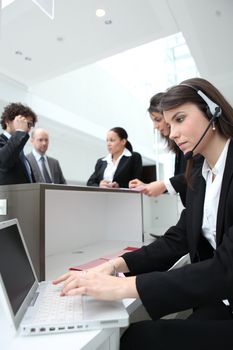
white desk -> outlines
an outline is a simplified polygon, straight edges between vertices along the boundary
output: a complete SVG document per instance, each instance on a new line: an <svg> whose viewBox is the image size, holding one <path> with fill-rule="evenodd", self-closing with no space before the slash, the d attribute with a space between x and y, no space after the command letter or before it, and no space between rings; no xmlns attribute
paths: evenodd
<svg viewBox="0 0 233 350"><path fill-rule="evenodd" d="M67 348L71 350L115 350L119 349L120 330L118 328L110 329L59 334L32 336L22 337L15 334L13 326L10 322L9 315L4 315L4 310L1 304L0 307L0 327L1 331L0 336L0 350L45 350L50 349L63 350ZM113 253L128 246L140 246L139 242L105 241L80 248L79 252L74 252L54 255L47 257L46 279L52 279L65 272L69 267L87 262L94 259L101 257L101 255ZM124 303L129 314L130 315L139 308L141 304L140 300L130 299L125 299Z"/></svg>
<svg viewBox="0 0 233 350"><path fill-rule="evenodd" d="M74 250L70 252L46 255L46 280L52 280L61 274L65 273L70 267L78 265L100 258L102 256L117 252L129 246L140 247L144 244L141 242L130 241L104 240L98 242L78 248L78 249L74 248Z"/></svg>
<svg viewBox="0 0 233 350"><path fill-rule="evenodd" d="M106 349L117 350L119 347L119 329L107 329L105 330L88 332L72 333L55 335L48 335L29 337L15 337L12 342L8 344L7 348L0 348L3 350L40 350L44 349L45 350L50 349L63 350L67 348L70 350L77 350L81 349L83 350Z"/></svg>

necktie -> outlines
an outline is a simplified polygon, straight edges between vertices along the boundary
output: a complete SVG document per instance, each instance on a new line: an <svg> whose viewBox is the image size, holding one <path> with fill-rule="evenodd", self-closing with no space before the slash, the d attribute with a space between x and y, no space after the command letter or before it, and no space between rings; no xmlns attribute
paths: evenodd
<svg viewBox="0 0 233 350"><path fill-rule="evenodd" d="M41 159L42 168L43 176L46 183L52 183L50 176L45 165L45 160L44 156L41 156L40 161Z"/></svg>
<svg viewBox="0 0 233 350"><path fill-rule="evenodd" d="M29 180L29 182L33 182L32 178L31 169L27 160L24 154L23 150L22 150L19 155L19 157L22 162L23 163L26 170L27 175Z"/></svg>

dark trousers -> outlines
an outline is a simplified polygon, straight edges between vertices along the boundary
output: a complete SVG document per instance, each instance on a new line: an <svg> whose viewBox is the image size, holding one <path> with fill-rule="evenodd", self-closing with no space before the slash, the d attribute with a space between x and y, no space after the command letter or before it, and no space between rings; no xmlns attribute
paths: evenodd
<svg viewBox="0 0 233 350"><path fill-rule="evenodd" d="M229 350L233 350L233 316L230 308L225 306L222 302L214 305L210 305L196 309L187 319L183 320L176 319L152 321L143 321L130 325L126 332L123 335L121 339L121 350L173 350L171 349L178 350L221 350L219 349Z"/></svg>

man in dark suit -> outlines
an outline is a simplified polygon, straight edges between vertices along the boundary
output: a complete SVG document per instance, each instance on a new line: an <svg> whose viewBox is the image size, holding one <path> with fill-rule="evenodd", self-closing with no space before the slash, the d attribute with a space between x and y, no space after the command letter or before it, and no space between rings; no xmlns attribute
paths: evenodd
<svg viewBox="0 0 233 350"><path fill-rule="evenodd" d="M45 183L66 184L66 181L64 177L59 163L57 159L49 157L45 154L48 148L49 142L49 135L47 131L41 128L33 130L31 137L31 142L33 146L32 152L27 155L27 158L33 171L34 176L36 182Z"/></svg>
<svg viewBox="0 0 233 350"><path fill-rule="evenodd" d="M37 116L30 108L19 103L11 103L5 107L1 119L1 124L3 132L0 136L0 185L18 184L34 182L33 175L29 164L23 152L24 147L29 138L29 131L34 126L37 121Z"/></svg>

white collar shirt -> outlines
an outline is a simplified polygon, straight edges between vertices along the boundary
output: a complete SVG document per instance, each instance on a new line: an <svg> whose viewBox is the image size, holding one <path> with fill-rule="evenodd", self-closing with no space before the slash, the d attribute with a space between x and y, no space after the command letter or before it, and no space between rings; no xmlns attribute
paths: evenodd
<svg viewBox="0 0 233 350"><path fill-rule="evenodd" d="M202 231L204 236L209 242L214 249L216 249L216 230L217 214L223 176L226 161L227 153L230 141L229 139L225 145L223 150L220 156L213 169L210 168L206 160L204 161L202 169L202 174L206 182L206 188L204 205L203 216Z"/></svg>
<svg viewBox="0 0 233 350"><path fill-rule="evenodd" d="M120 155L115 163L115 165L112 160L112 156L113 155L109 154L101 160L103 161L107 161L107 166L105 170L103 175L103 179L112 182L113 180L113 178L116 170L122 157L124 156L128 157L132 156L132 154L129 150L125 148L121 155Z"/></svg>
<svg viewBox="0 0 233 350"><path fill-rule="evenodd" d="M11 138L11 134L9 133L8 133L5 129L3 133L7 138L9 140Z"/></svg>

